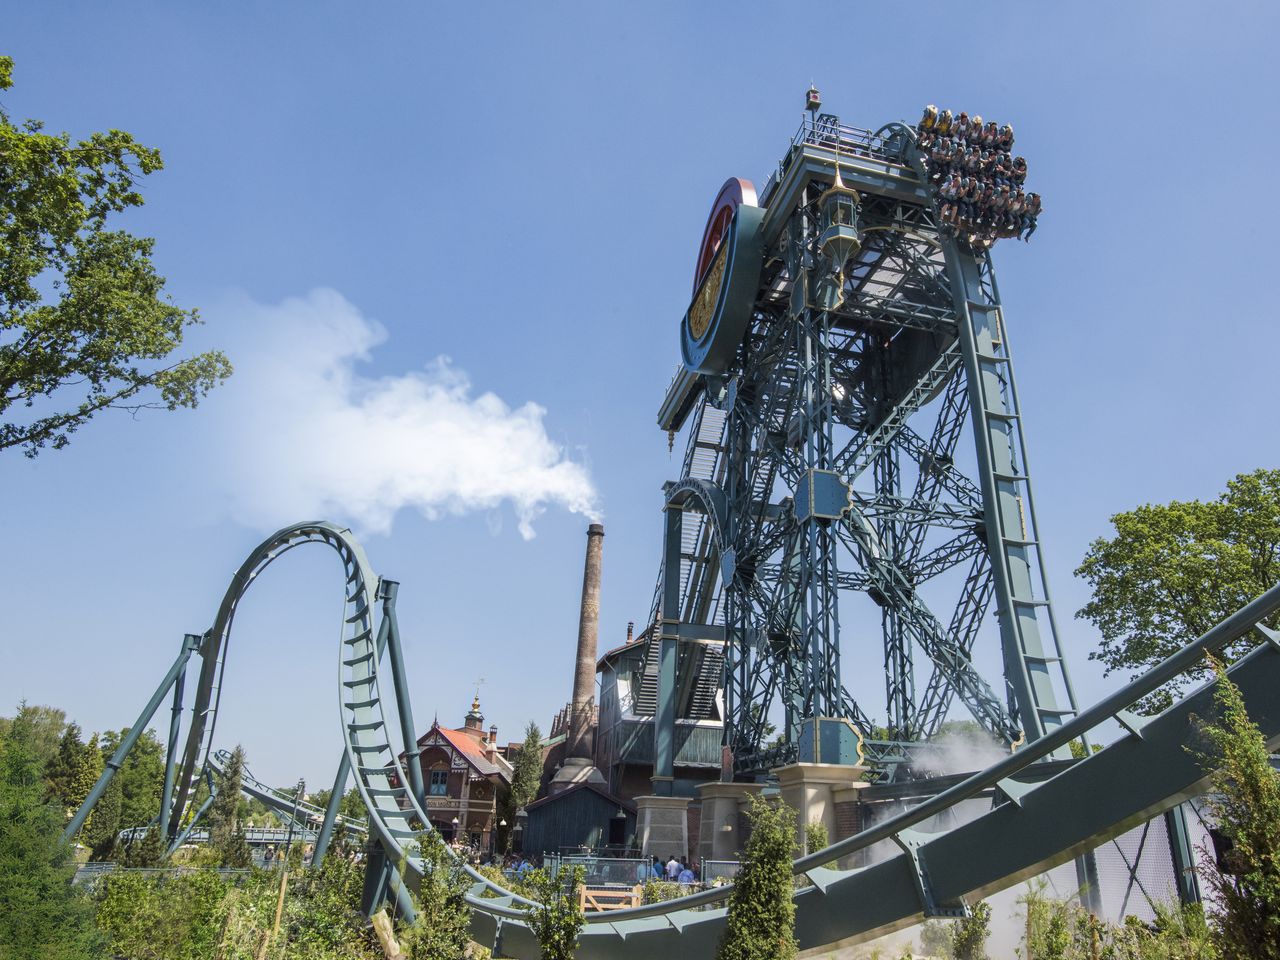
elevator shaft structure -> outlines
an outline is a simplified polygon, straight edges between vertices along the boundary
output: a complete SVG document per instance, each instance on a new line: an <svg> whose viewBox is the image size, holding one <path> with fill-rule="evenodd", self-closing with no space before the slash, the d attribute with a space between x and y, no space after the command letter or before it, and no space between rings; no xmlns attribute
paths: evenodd
<svg viewBox="0 0 1280 960"><path fill-rule="evenodd" d="M668 637L718 631L726 638L725 736L736 774L748 777L797 759L813 759L824 718L853 723L862 736L878 778L906 776L911 745L936 734L956 701L995 739L1010 746L1037 740L1077 712L1045 575L1010 347L988 247L967 242L942 225L913 131L897 123L872 134L825 115L807 118L759 195L746 180L729 180L714 205L698 261L694 298L681 326L683 359L660 410L659 426L673 434L689 422L685 478L668 488L667 510L682 513L678 563L668 548L655 594L654 623ZM978 669L973 660L990 610L997 616L1000 675ZM883 711L869 698L863 682L853 696L846 678L883 671ZM835 747L841 762L855 762L847 744Z"/></svg>

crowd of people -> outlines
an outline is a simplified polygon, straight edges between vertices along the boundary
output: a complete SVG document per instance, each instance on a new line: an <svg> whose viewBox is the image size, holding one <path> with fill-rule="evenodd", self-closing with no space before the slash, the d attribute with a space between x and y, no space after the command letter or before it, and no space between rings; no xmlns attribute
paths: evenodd
<svg viewBox="0 0 1280 960"><path fill-rule="evenodd" d="M971 244L989 247L998 237L1028 239L1035 230L1042 203L1038 194L1023 192L1028 167L1024 158L1011 154L1014 140L1012 127L962 112L956 115L929 105L917 126L917 143L925 158L926 168L939 201L939 213L945 229L967 239Z"/></svg>
<svg viewBox="0 0 1280 960"><path fill-rule="evenodd" d="M686 858L673 856L664 864L659 857L654 856L650 863L642 862L637 865L636 882L642 884L651 880L662 880L682 884L696 884L699 879L697 872Z"/></svg>

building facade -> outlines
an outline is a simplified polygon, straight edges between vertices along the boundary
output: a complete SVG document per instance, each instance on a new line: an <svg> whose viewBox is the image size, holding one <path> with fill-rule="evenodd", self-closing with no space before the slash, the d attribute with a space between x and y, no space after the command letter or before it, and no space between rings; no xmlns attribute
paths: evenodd
<svg viewBox="0 0 1280 960"><path fill-rule="evenodd" d="M437 720L417 741L425 796L425 808L431 823L445 839L470 844L483 851L494 850L499 824L499 803L510 789L512 770L504 749L498 746L496 725L486 729L477 696L460 729L444 727Z"/></svg>

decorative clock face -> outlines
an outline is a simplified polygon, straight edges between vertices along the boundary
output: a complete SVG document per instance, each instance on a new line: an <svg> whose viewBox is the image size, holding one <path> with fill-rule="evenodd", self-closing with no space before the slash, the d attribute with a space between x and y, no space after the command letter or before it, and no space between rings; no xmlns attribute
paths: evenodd
<svg viewBox="0 0 1280 960"><path fill-rule="evenodd" d="M704 374L721 374L728 368L745 333L757 291L762 259L759 232L765 211L755 204L755 191L749 181L733 178L725 183L715 201L705 229L695 274L693 299L682 323L682 351L685 364L691 371Z"/></svg>
<svg viewBox="0 0 1280 960"><path fill-rule="evenodd" d="M728 250L728 244L721 244L705 277L705 281L699 289L689 310L689 331L695 340L702 339L710 325L722 284Z"/></svg>

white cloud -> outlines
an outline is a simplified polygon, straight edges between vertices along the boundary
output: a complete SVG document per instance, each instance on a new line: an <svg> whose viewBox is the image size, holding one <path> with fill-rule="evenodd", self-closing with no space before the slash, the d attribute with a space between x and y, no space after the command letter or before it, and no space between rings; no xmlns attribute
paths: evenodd
<svg viewBox="0 0 1280 960"><path fill-rule="evenodd" d="M235 350L236 375L209 402L234 419L227 434L232 439L231 507L237 518L256 527L319 517L345 520L366 533L388 533L398 510L413 507L429 518L511 505L524 538L533 538L533 521L551 505L596 519L599 499L586 468L548 437L544 424L545 409L530 401L514 409L492 392L475 393L467 375L442 355L421 370L377 378L361 377L357 365L388 339L386 332L335 291L319 289L276 305L241 304L235 308L252 342Z"/></svg>

